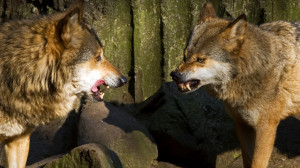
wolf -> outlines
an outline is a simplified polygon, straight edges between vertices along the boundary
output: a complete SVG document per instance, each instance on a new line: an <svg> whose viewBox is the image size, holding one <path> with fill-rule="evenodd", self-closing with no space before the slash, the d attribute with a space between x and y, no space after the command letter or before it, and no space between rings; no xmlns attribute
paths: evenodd
<svg viewBox="0 0 300 168"><path fill-rule="evenodd" d="M170 74L177 85L180 92L187 93L192 92L196 90L200 87L205 86L206 90L216 97L224 101L225 107L234 120L236 131L240 144L242 152L243 162L245 168L266 168L273 148L277 127L280 121L290 115L296 114L300 112L300 22L275 21L258 26L248 23L244 14L233 20L229 20L218 18L211 3L206 3L203 7L200 13L199 23L193 29L184 52L184 58L181 64Z"/></svg>
<svg viewBox="0 0 300 168"><path fill-rule="evenodd" d="M64 12L57 14L29 20L22 20L6 22L0 25L0 140L5 146L5 151L7 159L7 168L25 168L30 142L30 135L35 128L40 125L65 116L72 110L75 100L82 95L86 95L102 102L104 94L100 87L119 87L125 84L127 80L116 68L105 59L103 46L95 32L83 19L83 2L77 2Z"/></svg>

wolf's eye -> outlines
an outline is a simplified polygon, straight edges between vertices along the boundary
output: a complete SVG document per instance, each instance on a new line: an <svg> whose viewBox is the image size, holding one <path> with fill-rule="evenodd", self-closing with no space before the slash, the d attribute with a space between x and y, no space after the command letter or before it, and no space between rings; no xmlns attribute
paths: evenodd
<svg viewBox="0 0 300 168"><path fill-rule="evenodd" d="M101 61L101 56L99 56L96 58L97 62Z"/></svg>
<svg viewBox="0 0 300 168"><path fill-rule="evenodd" d="M197 58L197 62L202 63L206 62L205 61L205 58Z"/></svg>

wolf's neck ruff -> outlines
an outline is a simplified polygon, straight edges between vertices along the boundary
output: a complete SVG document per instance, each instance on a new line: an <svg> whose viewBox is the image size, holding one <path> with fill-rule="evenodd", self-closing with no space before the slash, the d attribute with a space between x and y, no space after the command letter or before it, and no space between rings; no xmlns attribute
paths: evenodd
<svg viewBox="0 0 300 168"><path fill-rule="evenodd" d="M285 69L286 65L289 55L286 51L282 49L283 45L287 47L286 39L276 37L271 33L267 31L261 30L259 27L248 24L245 34L248 38L243 40L243 45L238 52L239 56L233 56L234 67L233 67L236 74L230 81L216 85L209 86L215 91L214 95L223 100L224 100L233 105L242 105L249 101L257 100L261 97L261 93L267 90L272 90L274 95L277 89L278 90L276 83L278 83L281 76L281 72ZM257 45L260 41L264 41L263 46L258 47Z"/></svg>

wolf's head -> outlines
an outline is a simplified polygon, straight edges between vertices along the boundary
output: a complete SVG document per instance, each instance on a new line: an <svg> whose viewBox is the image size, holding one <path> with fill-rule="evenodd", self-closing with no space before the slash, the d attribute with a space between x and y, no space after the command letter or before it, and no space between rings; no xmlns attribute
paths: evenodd
<svg viewBox="0 0 300 168"><path fill-rule="evenodd" d="M184 52L184 59L177 69L170 74L175 82L176 81L179 91L188 93L195 90L204 85L212 84L213 85L221 85L229 81L237 75L237 74L234 64L237 56L243 44L245 31L247 24L245 15L242 15L233 21L230 21L218 18L215 14L214 9L210 3L206 3L203 8L200 14L199 24L195 26L192 32L188 43Z"/></svg>
<svg viewBox="0 0 300 168"><path fill-rule="evenodd" d="M61 66L61 72L62 74L71 73L67 74L69 81L76 90L77 93L82 92L91 95L98 100L102 100L104 95L100 88L101 85L114 88L119 87L125 84L127 80L116 68L105 59L104 54L103 46L96 34L90 26L83 21L82 16L82 3L78 3L71 6L67 11L60 15L54 16L57 18L54 22L55 27L54 30L54 38L48 38L49 44L52 47L49 47L56 57L53 62L54 69ZM57 75L55 70L50 70L51 72L55 71L54 75ZM63 67L67 67L65 71Z"/></svg>

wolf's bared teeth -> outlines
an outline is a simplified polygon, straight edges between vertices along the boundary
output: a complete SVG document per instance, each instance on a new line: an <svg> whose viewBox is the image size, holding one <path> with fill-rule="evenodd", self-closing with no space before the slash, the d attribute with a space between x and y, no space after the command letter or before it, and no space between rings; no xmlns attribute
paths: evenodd
<svg viewBox="0 0 300 168"><path fill-rule="evenodd" d="M190 84L189 83L185 85L188 90L191 91Z"/></svg>
<svg viewBox="0 0 300 168"><path fill-rule="evenodd" d="M101 92L100 94L100 98L103 100L105 93Z"/></svg>

